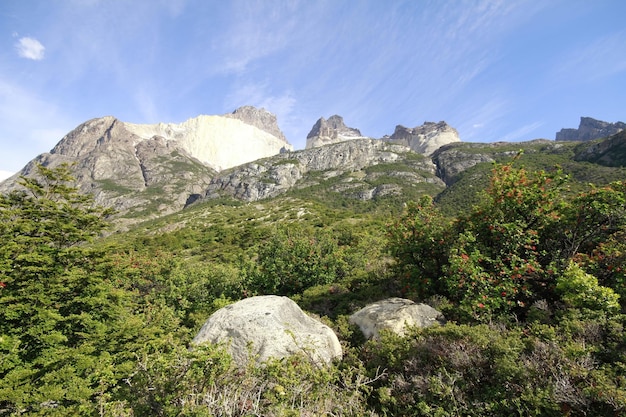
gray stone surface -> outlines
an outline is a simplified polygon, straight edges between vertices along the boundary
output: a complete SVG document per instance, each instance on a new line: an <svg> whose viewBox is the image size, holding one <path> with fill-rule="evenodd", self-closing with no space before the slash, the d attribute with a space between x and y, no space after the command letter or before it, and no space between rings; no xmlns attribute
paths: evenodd
<svg viewBox="0 0 626 417"><path fill-rule="evenodd" d="M392 168L385 171L387 177L398 177L412 183L429 182L444 187L443 182L435 176L435 167L430 160L411 158L411 151L406 147L371 139L355 139L320 147L281 154L274 157L249 163L220 174L213 179L206 191L204 199L217 198L226 195L250 202L277 196L296 186L307 185L298 183L307 173L316 172L322 173L324 179L348 173L356 173L366 168L381 164L403 163L411 166L413 170L431 174L421 176L411 172L402 171L394 172ZM355 198L366 199L398 192L399 187L383 184L375 189L355 191ZM344 192L364 185L355 174L350 183L340 183L334 186L337 192ZM364 175L373 180L379 173L374 172Z"/></svg>
<svg viewBox="0 0 626 417"><path fill-rule="evenodd" d="M426 304L417 304L411 300L399 298L389 298L369 305L351 315L349 319L351 323L356 324L367 338L377 338L381 330L385 329L403 335L407 327L427 327L437 324L441 324L445 323L445 319L440 312Z"/></svg>
<svg viewBox="0 0 626 417"><path fill-rule="evenodd" d="M594 119L590 117L581 117L578 129L569 128L565 128L556 133L555 139L558 141L589 141L614 135L626 129L626 123L621 122L611 123Z"/></svg>
<svg viewBox="0 0 626 417"><path fill-rule="evenodd" d="M305 314L296 303L286 297L270 295L247 298L225 307L212 314L193 340L192 344L201 344L207 342L226 345L234 360L241 366L245 366L252 355L259 363L271 358L279 359L298 353L304 353L316 364L326 364L342 356L342 348L336 335L329 327Z"/></svg>
<svg viewBox="0 0 626 417"><path fill-rule="evenodd" d="M327 120L322 117L316 122L307 136L306 145L305 149L309 149L335 143L356 139L370 139L365 137L364 137L358 129L348 127L345 124L342 117L338 115L333 115Z"/></svg>
<svg viewBox="0 0 626 417"><path fill-rule="evenodd" d="M401 125L396 126L394 133L390 136L383 138L383 140L408 147L415 152L429 156L442 146L461 141L457 131L442 120L440 123L426 122L423 125L412 128L408 128Z"/></svg>

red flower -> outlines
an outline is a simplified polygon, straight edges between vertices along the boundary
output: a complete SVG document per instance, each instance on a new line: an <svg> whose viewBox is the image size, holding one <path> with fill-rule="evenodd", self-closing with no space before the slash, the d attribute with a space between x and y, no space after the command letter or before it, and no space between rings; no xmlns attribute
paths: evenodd
<svg viewBox="0 0 626 417"><path fill-rule="evenodd" d="M480 308L484 308L486 306L482 303L478 303L478 307Z"/></svg>
<svg viewBox="0 0 626 417"><path fill-rule="evenodd" d="M0 282L0 288L5 288L6 286L7 285L3 282Z"/></svg>

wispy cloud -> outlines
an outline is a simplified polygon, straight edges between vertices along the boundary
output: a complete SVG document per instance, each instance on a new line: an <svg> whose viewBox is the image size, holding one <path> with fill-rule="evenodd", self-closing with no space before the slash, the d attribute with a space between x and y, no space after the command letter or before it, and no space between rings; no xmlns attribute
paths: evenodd
<svg viewBox="0 0 626 417"><path fill-rule="evenodd" d="M214 42L213 46L220 56L215 69L217 73L229 73L240 74L246 70L251 63L282 49L291 42L290 36L296 24L297 1L291 2L279 2L249 1L232 1L232 19L225 33Z"/></svg>
<svg viewBox="0 0 626 417"><path fill-rule="evenodd" d="M521 140L529 140L528 135L540 127L545 123L542 122L536 122L523 126L507 134L500 140L510 142Z"/></svg>
<svg viewBox="0 0 626 417"><path fill-rule="evenodd" d="M2 147L0 154L0 169L7 171L17 171L37 154L48 151L72 128L76 126L78 122L68 120L66 116L53 104L39 97L33 92L15 85L0 81L0 123L2 130L0 134L0 143Z"/></svg>
<svg viewBox="0 0 626 417"><path fill-rule="evenodd" d="M588 44L574 50L570 50L559 59L560 65L557 66L555 71L557 80L558 78L567 80L574 78L581 81L590 82L603 78L609 77L619 73L626 72L626 55L621 52L626 44L626 30L622 30L595 40Z"/></svg>
<svg viewBox="0 0 626 417"><path fill-rule="evenodd" d="M36 39L29 37L21 37L15 45L19 56L27 59L36 60L40 60L44 59L45 47Z"/></svg>

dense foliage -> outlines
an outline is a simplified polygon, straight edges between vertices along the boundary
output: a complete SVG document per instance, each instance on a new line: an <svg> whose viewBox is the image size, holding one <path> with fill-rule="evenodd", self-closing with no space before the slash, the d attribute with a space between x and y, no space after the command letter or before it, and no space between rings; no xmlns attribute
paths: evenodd
<svg viewBox="0 0 626 417"><path fill-rule="evenodd" d="M279 208L217 204L191 214L199 220L211 212L211 220L175 230L140 231L102 237L110 213L76 191L67 165L54 169L40 167L37 179L22 179L23 190L0 196L0 415L224 416L403 415L444 416L583 416L623 415L626 411L626 343L623 312L626 293L626 181L571 190L569 176L559 169L538 170L516 167L520 160L494 165L489 185L473 208L451 218L428 195L409 205L389 226L383 225L398 209L369 213L290 198ZM334 328L344 345L344 360L319 369L300 356L238 369L222 346L188 347L192 338L212 311L239 299L258 294L286 294ZM445 312L449 324L410 331L404 337L389 333L367 343L346 317L367 302L396 295L427 302Z"/></svg>

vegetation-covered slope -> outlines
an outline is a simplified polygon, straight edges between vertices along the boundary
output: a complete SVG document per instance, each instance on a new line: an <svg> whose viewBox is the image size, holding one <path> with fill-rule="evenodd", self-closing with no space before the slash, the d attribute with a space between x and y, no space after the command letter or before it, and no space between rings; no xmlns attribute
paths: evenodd
<svg viewBox="0 0 626 417"><path fill-rule="evenodd" d="M574 160L577 145L548 148L533 142L516 158L518 146L468 145L464 152L478 151L501 163L483 162L465 169L443 195L432 192L386 196L371 200L355 199L324 191L336 184L337 176L316 181L311 187L295 188L281 196L251 203L224 198L193 205L183 211L146 222L129 231L96 238L109 215L76 192L65 169L43 170L40 182L27 180L27 193L15 192L0 196L0 415L241 415L415 415L468 416L535 415L621 415L626 407L626 340L624 332L626 194L623 169ZM238 370L220 346L188 350L189 343L204 321L214 310L243 297L266 293L287 295L334 328L344 345L345 359L321 370L299 357ZM430 303L445 312L449 324L365 342L358 329L348 324L347 316L368 302L396 295ZM371 172L385 172L384 164Z"/></svg>

